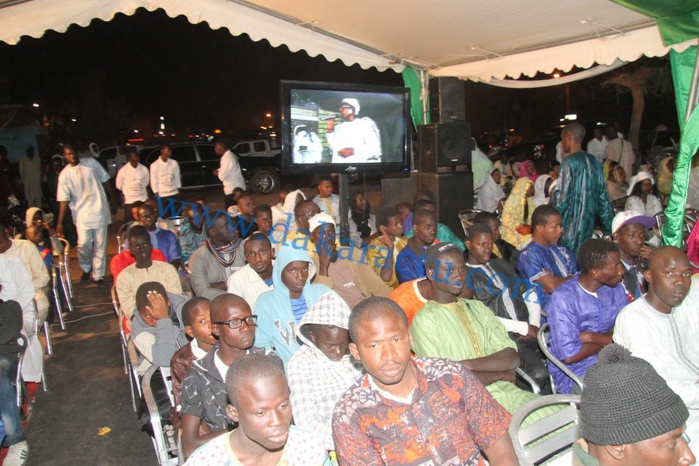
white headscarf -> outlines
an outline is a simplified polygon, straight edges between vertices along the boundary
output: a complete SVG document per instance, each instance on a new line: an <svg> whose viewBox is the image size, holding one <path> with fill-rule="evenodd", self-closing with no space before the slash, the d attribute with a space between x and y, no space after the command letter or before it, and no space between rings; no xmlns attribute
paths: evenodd
<svg viewBox="0 0 699 466"><path fill-rule="evenodd" d="M505 193L500 185L493 180L492 176L492 172L498 168L491 168L488 173L482 186L479 192L476 207L477 209L490 212L496 212L499 201L506 197Z"/></svg>
<svg viewBox="0 0 699 466"><path fill-rule="evenodd" d="M632 177L629 183L629 186L627 190L627 195L631 195L635 185L640 182L647 179L650 180L652 184L655 184L655 181L652 175L644 171L642 171Z"/></svg>
<svg viewBox="0 0 699 466"><path fill-rule="evenodd" d="M549 203L550 197L549 193L546 190L546 183L551 177L546 174L539 176L536 181L534 186L535 192L533 200L535 207L542 205L546 205Z"/></svg>

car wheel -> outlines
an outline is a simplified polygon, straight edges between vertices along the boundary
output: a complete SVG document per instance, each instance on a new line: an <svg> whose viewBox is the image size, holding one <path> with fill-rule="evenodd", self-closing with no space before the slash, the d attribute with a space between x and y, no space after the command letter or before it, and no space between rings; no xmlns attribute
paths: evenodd
<svg viewBox="0 0 699 466"><path fill-rule="evenodd" d="M253 173L250 180L250 185L255 192L259 194L267 194L273 191L278 186L279 182L278 175L274 171L262 169Z"/></svg>

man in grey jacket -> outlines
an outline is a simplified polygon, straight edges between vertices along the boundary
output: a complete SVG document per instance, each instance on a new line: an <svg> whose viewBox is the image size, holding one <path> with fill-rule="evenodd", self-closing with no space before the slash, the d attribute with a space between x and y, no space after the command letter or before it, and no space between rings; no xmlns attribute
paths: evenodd
<svg viewBox="0 0 699 466"><path fill-rule="evenodd" d="M138 311L133 317L131 331L131 336L138 351L143 357L143 361L139 365L138 371L139 375L144 374L151 364L168 367L174 353L182 346L188 342L181 321L181 307L188 298L174 294L168 294L163 285L157 282L148 282L139 286L136 295L136 304Z"/></svg>

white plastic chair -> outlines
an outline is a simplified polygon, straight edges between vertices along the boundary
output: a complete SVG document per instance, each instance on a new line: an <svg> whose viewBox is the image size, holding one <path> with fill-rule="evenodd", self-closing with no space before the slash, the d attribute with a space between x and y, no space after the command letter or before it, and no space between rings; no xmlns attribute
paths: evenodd
<svg viewBox="0 0 699 466"><path fill-rule="evenodd" d="M159 466L170 466L178 464L178 458L171 457L167 445L167 441L163 432L163 424L156 401L151 388L151 380L156 370L161 369L161 375L163 368L152 364L148 369L143 376L142 383L143 391L143 395L148 411L153 435L152 439Z"/></svg>
<svg viewBox="0 0 699 466"><path fill-rule="evenodd" d="M71 300L73 296L72 279L70 272L69 261L70 243L64 238L58 238L63 246L62 260L59 260L57 265L58 269L58 275L68 306L69 312L73 312Z"/></svg>
<svg viewBox="0 0 699 466"><path fill-rule="evenodd" d="M580 378L567 367L564 363L554 356L550 350L549 329L548 322L542 325L537 333L537 340L541 350L549 361L550 361L567 376L572 379L575 384L580 388L581 392L584 388L584 384ZM550 376L551 387L554 394L557 393L554 382L552 377Z"/></svg>
<svg viewBox="0 0 699 466"><path fill-rule="evenodd" d="M576 395L564 395L559 394L539 397L524 404L513 414L508 431L520 466L538 466L546 464L568 454L573 444L579 437L579 411L580 397ZM522 428L523 421L532 413L544 407L553 405L569 405L562 409L527 426Z"/></svg>

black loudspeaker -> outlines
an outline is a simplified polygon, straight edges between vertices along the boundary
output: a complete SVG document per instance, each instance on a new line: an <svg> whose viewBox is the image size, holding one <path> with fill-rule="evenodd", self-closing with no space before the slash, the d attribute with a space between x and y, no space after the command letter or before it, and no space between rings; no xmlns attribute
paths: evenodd
<svg viewBox="0 0 699 466"><path fill-rule="evenodd" d="M432 194L438 209L438 215L439 223L442 223L450 228L452 232L462 239L465 237L458 214L465 209L473 209L473 175L471 171L457 172L445 174L419 174L419 180L420 190Z"/></svg>
<svg viewBox="0 0 699 466"><path fill-rule="evenodd" d="M448 122L458 120L465 120L465 84L463 80L453 77L438 77L429 80L429 92L430 112L431 122Z"/></svg>
<svg viewBox="0 0 699 466"><path fill-rule="evenodd" d="M463 171L469 169L471 162L471 135L470 124L464 121L421 125L419 129L419 172L424 173L445 173L455 171Z"/></svg>

